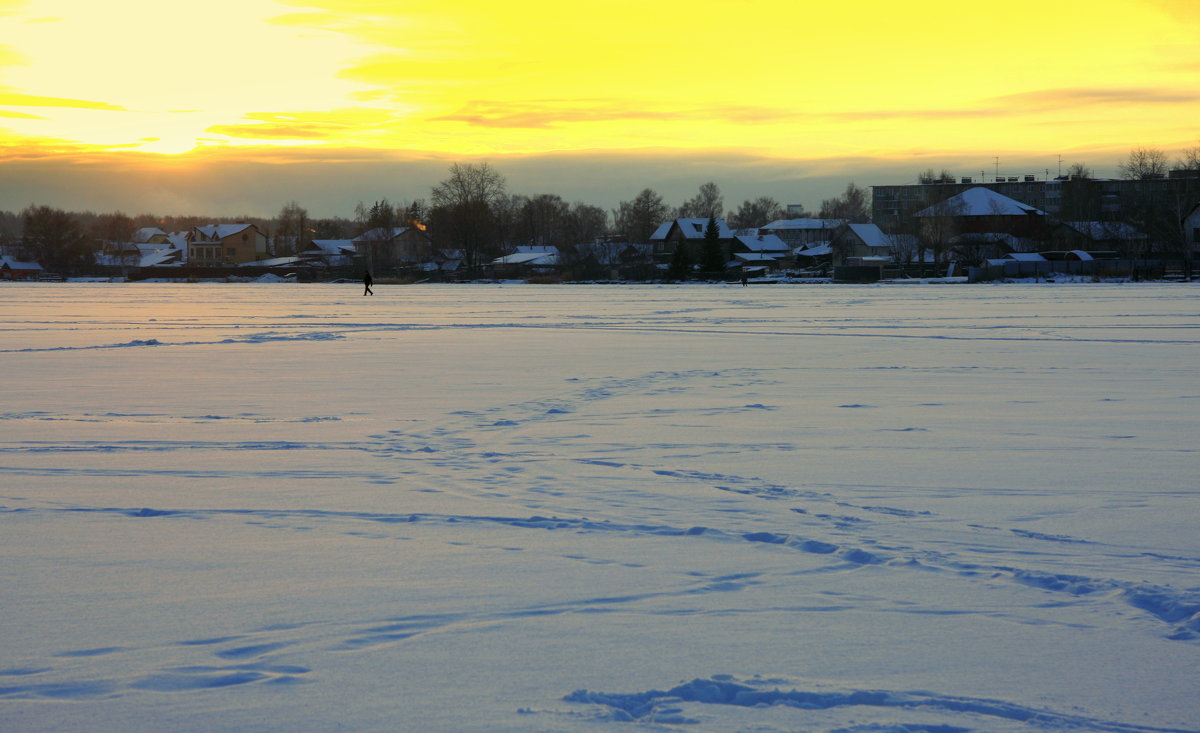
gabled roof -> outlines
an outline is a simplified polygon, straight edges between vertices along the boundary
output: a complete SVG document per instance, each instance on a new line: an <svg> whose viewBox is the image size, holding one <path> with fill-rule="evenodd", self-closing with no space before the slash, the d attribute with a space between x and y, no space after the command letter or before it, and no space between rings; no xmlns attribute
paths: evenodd
<svg viewBox="0 0 1200 733"><path fill-rule="evenodd" d="M749 251L753 252L788 252L789 246L775 234L756 234L754 235L739 235L734 238Z"/></svg>
<svg viewBox="0 0 1200 733"><path fill-rule="evenodd" d="M254 226L253 224L222 224L218 225L210 225L198 226L194 229L199 232L207 239L223 239L243 231Z"/></svg>
<svg viewBox="0 0 1200 733"><path fill-rule="evenodd" d="M983 187L974 187L915 213L914 217L935 217L940 216L957 217L980 216L1024 216L1029 214L1044 215L1041 210Z"/></svg>
<svg viewBox="0 0 1200 733"><path fill-rule="evenodd" d="M769 263L776 262L777 258L768 254L760 252L739 252L734 254L734 260L741 262L746 262Z"/></svg>
<svg viewBox="0 0 1200 733"><path fill-rule="evenodd" d="M844 225L846 231L850 232L864 244L869 247L878 248L889 248L892 244L888 236L876 225L872 223L849 223Z"/></svg>
<svg viewBox="0 0 1200 733"><path fill-rule="evenodd" d="M519 252L492 260L490 264L499 265L519 265L544 266L551 266L557 264L558 256L557 250L550 252L540 251L530 252Z"/></svg>
<svg viewBox="0 0 1200 733"><path fill-rule="evenodd" d="M830 242L825 241L815 243L806 249L802 248L798 248L795 253L798 256L810 257L827 256L832 254L832 248Z"/></svg>
<svg viewBox="0 0 1200 733"><path fill-rule="evenodd" d="M5 267L11 270L18 271L39 271L44 269L36 261L19 260L11 256L0 256L0 267Z"/></svg>
<svg viewBox="0 0 1200 733"><path fill-rule="evenodd" d="M703 240L708 222L708 218L679 218L661 224L651 237L651 241L665 240L670 234L673 227L678 226L681 236L686 240ZM720 239L730 239L734 236L724 219L717 218L716 222Z"/></svg>
<svg viewBox="0 0 1200 733"><path fill-rule="evenodd" d="M331 240L311 240L312 249L304 250L307 251L319 250L321 254L328 256L347 255L355 254L355 249L353 240L347 239L333 239Z"/></svg>
<svg viewBox="0 0 1200 733"><path fill-rule="evenodd" d="M133 241L139 243L145 243L155 236L167 236L167 233L156 227L145 227L138 230L135 233L133 237Z"/></svg>
<svg viewBox="0 0 1200 733"><path fill-rule="evenodd" d="M361 234L352 240L354 243L379 242L392 240L402 235L412 227L406 226L400 226L396 227L377 227Z"/></svg>

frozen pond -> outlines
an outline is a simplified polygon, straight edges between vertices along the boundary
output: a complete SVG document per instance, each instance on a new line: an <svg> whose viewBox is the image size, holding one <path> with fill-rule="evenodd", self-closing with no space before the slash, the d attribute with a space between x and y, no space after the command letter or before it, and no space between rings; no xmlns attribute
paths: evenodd
<svg viewBox="0 0 1200 733"><path fill-rule="evenodd" d="M0 284L0 543L0 730L707 731L1200 731L1200 426L1200 287L1180 284L937 286L380 286L367 298L358 284Z"/></svg>

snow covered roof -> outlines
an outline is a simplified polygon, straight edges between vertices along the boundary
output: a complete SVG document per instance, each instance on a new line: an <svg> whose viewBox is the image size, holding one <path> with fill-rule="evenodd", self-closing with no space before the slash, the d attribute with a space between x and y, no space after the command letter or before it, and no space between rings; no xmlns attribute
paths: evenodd
<svg viewBox="0 0 1200 733"><path fill-rule="evenodd" d="M558 255L557 250L553 252L518 252L492 260L490 264L499 265L538 265L549 266L557 264Z"/></svg>
<svg viewBox="0 0 1200 733"><path fill-rule="evenodd" d="M788 245L776 235L772 234L755 234L753 235L739 235L735 237L737 241L749 250L755 252L785 252L789 250Z"/></svg>
<svg viewBox="0 0 1200 733"><path fill-rule="evenodd" d="M241 232L253 226L252 224L222 224L218 225L210 225L198 226L194 229L208 240L221 239L228 237Z"/></svg>
<svg viewBox="0 0 1200 733"><path fill-rule="evenodd" d="M240 263L238 267L284 267L305 264L306 260L302 258L293 256L287 256L249 262Z"/></svg>
<svg viewBox="0 0 1200 733"><path fill-rule="evenodd" d="M167 233L156 227L144 227L136 231L133 237L133 241L137 243L146 243L152 238L158 236L167 236Z"/></svg>
<svg viewBox="0 0 1200 733"><path fill-rule="evenodd" d="M843 219L798 218L794 219L777 220L760 227L761 230L815 229L833 229L847 221Z"/></svg>
<svg viewBox="0 0 1200 733"><path fill-rule="evenodd" d="M777 261L775 257L761 252L739 252L734 254L735 259L742 262L762 262L769 263Z"/></svg>
<svg viewBox="0 0 1200 733"><path fill-rule="evenodd" d="M29 271L39 271L44 269L37 262L28 260L19 260L11 256L0 256L0 267L6 267L11 270L18 271L22 270Z"/></svg>
<svg viewBox="0 0 1200 733"><path fill-rule="evenodd" d="M1029 262L1036 262L1047 261L1045 257L1038 253L1026 252L1013 252L1006 255L1004 259Z"/></svg>
<svg viewBox="0 0 1200 733"><path fill-rule="evenodd" d="M797 256L813 257L830 255L832 252L831 244L827 241L823 241L815 244L806 249L799 249L795 252Z"/></svg>
<svg viewBox="0 0 1200 733"><path fill-rule="evenodd" d="M355 254L355 249L353 240L347 239L333 239L329 240L311 240L311 245L325 255L332 256L351 254Z"/></svg>
<svg viewBox="0 0 1200 733"><path fill-rule="evenodd" d="M411 228L407 226L401 226L397 227L380 227L369 230L356 237L352 241L356 243L363 242L377 242L390 240L400 236Z"/></svg>
<svg viewBox="0 0 1200 733"><path fill-rule="evenodd" d="M952 216L956 217L975 216L1023 216L1028 214L1045 215L1041 210L983 187L975 187L914 213L916 217Z"/></svg>
<svg viewBox="0 0 1200 733"><path fill-rule="evenodd" d="M143 252L139 262L138 266L143 268L178 264L182 264L182 250L171 248L162 248Z"/></svg>
<svg viewBox="0 0 1200 733"><path fill-rule="evenodd" d="M673 226L678 225L681 235L688 240L703 239L708 222L708 218L678 218L660 225L651 237L651 241L665 240L670 233ZM716 219L720 239L730 239L734 236L724 219Z"/></svg>
<svg viewBox="0 0 1200 733"><path fill-rule="evenodd" d="M874 247L887 248L891 246L891 242L888 236L876 225L872 223L851 223L844 225L853 233L868 247Z"/></svg>

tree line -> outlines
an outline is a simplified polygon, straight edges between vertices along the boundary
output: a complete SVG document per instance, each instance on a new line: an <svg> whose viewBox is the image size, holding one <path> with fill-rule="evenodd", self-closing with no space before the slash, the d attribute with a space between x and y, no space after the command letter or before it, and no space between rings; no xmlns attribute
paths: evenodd
<svg viewBox="0 0 1200 733"><path fill-rule="evenodd" d="M36 203L17 213L0 211L0 244L18 247L20 254L39 261L45 268L72 274L88 270L97 242L129 242L138 229L154 227L167 231L188 231L197 226L233 222L255 224L271 238L274 256L292 255L314 239L350 239L377 228L412 226L426 230L438 247L461 251L467 263L473 266L511 251L518 245L568 245L606 239L645 243L662 223L679 217L725 219L732 229L756 227L789 215L785 206L770 196L759 196L725 212L723 195L715 181L702 184L695 196L673 207L655 190L647 187L611 211L579 201L569 202L553 192L529 195L510 193L505 177L488 162L451 164L447 177L431 188L429 198L393 203L384 198L369 203L359 202L351 217L313 217L298 201L287 201L275 217L227 217L128 215L121 213L71 212ZM867 221L870 215L868 190L851 183L841 195L821 202L817 216ZM791 216L808 216L794 210Z"/></svg>
<svg viewBox="0 0 1200 733"><path fill-rule="evenodd" d="M375 228L414 226L427 230L437 247L462 251L466 263L474 266L524 245L568 245L605 239L645 243L662 223L677 218L724 219L730 229L748 229L791 216L866 222L871 218L870 192L851 181L840 194L822 201L815 212L791 211L771 196L759 196L727 210L718 184L706 181L693 197L673 207L653 188L645 188L610 211L579 201L569 203L556 193L526 195L511 193L503 175L487 162L451 164L447 177L431 188L429 198L392 203L384 197L369 204L359 202L351 217L312 217L296 200L286 202L275 217L217 217L74 213L36 203L17 213L0 211L0 244L16 245L22 254L40 262L45 268L70 273L87 271L97 241L127 242L140 227L157 227L166 231L186 231L201 225L233 222L254 224L271 237L276 256L293 254L311 239L350 239ZM1162 150L1136 147L1117 167L1122 177L1135 180L1151 180L1168 175L1168 158ZM1148 205L1137 215L1154 228L1167 227L1177 211L1153 211ZM1173 167L1200 171L1200 146L1184 150ZM954 182L951 172L928 169L917 176L920 183ZM1093 171L1083 163L1072 164L1067 173L1071 181L1091 180Z"/></svg>

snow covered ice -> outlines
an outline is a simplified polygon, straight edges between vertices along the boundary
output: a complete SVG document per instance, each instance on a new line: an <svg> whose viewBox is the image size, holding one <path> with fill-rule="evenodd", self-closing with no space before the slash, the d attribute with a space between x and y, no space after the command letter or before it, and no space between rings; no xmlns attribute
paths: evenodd
<svg viewBox="0 0 1200 733"><path fill-rule="evenodd" d="M6 731L872 731L1200 731L1200 557L1198 455L1200 288L1180 284L929 286L380 286L366 299L360 285L67 283L0 286L2 397L0 420L0 728Z"/></svg>

